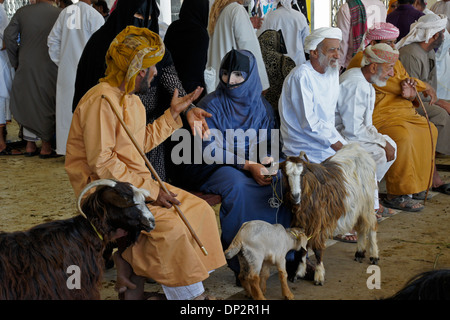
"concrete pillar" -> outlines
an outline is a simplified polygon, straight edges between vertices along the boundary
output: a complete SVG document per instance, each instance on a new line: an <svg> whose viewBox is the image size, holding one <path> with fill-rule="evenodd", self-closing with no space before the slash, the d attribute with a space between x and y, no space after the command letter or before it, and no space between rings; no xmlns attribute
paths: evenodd
<svg viewBox="0 0 450 320"><path fill-rule="evenodd" d="M161 0L159 1L160 13L160 20L161 20L167 24L168 24L169 26L172 21L172 0Z"/></svg>

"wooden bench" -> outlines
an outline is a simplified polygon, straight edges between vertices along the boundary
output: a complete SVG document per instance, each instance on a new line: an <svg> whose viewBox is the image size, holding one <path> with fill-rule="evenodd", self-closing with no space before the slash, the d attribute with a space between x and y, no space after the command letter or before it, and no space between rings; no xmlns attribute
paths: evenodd
<svg viewBox="0 0 450 320"><path fill-rule="evenodd" d="M211 194L205 193L198 191L189 191L189 192L202 199L206 201L210 206L214 206L220 204L221 202L221 196L216 194Z"/></svg>

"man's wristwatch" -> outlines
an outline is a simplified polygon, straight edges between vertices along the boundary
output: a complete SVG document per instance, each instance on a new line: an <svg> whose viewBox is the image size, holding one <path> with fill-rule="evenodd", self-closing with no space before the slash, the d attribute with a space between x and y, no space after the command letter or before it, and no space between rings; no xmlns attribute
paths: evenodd
<svg viewBox="0 0 450 320"><path fill-rule="evenodd" d="M190 106L189 106L182 112L185 117L189 111L194 108L196 108L196 107L195 105L191 103Z"/></svg>

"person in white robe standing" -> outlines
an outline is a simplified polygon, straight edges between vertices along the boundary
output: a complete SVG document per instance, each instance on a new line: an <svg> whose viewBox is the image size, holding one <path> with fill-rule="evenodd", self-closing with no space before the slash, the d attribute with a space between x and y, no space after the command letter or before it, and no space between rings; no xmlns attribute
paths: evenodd
<svg viewBox="0 0 450 320"><path fill-rule="evenodd" d="M11 65L6 50L2 49L3 43L3 33L9 22L6 12L3 6L4 0L0 0L0 155L22 155L20 151L11 149L6 142L6 125L11 119L11 113L9 108L10 94L14 74L14 70Z"/></svg>
<svg viewBox="0 0 450 320"><path fill-rule="evenodd" d="M450 100L450 85L449 81L450 77L450 33L445 29L444 36L444 41L436 52L436 56L437 90L436 89L437 97L440 99Z"/></svg>
<svg viewBox="0 0 450 320"><path fill-rule="evenodd" d="M346 142L335 127L335 113L336 105L339 95L339 44L343 33L337 28L329 28L325 27L314 30L305 40L304 48L305 52L310 54L310 60L299 66L295 67L287 77L284 82L279 102L280 126L283 145L282 151L287 156L298 156L303 150L311 162L318 163L335 154Z"/></svg>
<svg viewBox="0 0 450 320"><path fill-rule="evenodd" d="M297 11L292 8L292 0L276 0L277 3L276 10L271 11L265 16L261 28L257 30L257 34L258 38L265 30L271 29L276 31L281 30L284 38L288 56L295 62L297 66L303 64L306 60L303 46L306 36L310 35L309 26L306 18L301 12Z"/></svg>
<svg viewBox="0 0 450 320"><path fill-rule="evenodd" d="M81 1L67 7L61 12L48 37L49 56L58 67L56 95L56 153L60 155L65 155L66 151L66 144L72 118L72 104L74 93L74 87L78 63L84 48L91 35L101 27L105 21L103 17L96 9L91 6L91 0L79 0Z"/></svg>
<svg viewBox="0 0 450 320"><path fill-rule="evenodd" d="M372 117L375 104L375 90L372 84L382 87L386 85L387 80L394 75L394 66L399 56L398 51L383 43L379 43L372 46L370 44L364 51L361 68L352 68L343 73L340 77L340 92L336 110L336 127L343 137L348 141L354 141L359 143L372 157L376 163L376 178L379 183L396 159L396 144L389 136L379 133L372 123ZM375 194L375 210L379 209L378 189ZM388 211L385 215L390 215Z"/></svg>
<svg viewBox="0 0 450 320"><path fill-rule="evenodd" d="M446 28L449 33L450 31L450 0L441 0L436 2L431 6L430 10L436 14L445 14L447 17L447 24Z"/></svg>
<svg viewBox="0 0 450 320"><path fill-rule="evenodd" d="M263 90L269 89L269 82L259 43L248 13L244 7L250 4L250 0L215 0L210 11L208 26L208 32L210 37L205 75L205 81L207 93L214 91L219 83L219 72L221 61L226 54L233 49L240 50L247 50L252 52L256 59L259 74Z"/></svg>

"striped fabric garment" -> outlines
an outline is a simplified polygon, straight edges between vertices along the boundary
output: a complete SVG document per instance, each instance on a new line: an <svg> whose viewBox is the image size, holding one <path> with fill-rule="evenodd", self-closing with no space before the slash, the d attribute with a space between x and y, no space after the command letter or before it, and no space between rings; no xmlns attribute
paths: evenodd
<svg viewBox="0 0 450 320"><path fill-rule="evenodd" d="M353 40L353 55L355 55L359 48L363 38L364 33L366 32L367 26L366 20L367 20L365 8L361 0L348 0L349 7L351 19L351 25Z"/></svg>

